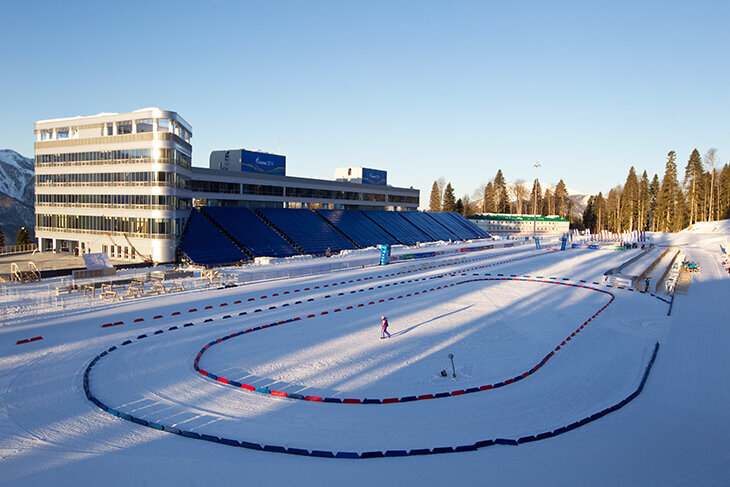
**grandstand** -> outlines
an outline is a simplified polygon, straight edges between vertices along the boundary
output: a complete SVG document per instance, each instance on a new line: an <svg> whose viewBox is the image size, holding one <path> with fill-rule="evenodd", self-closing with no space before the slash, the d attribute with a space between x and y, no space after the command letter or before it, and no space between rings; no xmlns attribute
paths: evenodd
<svg viewBox="0 0 730 487"><path fill-rule="evenodd" d="M248 260L248 256L242 251L211 222L202 214L194 208L190 215L185 233L182 242L182 251L192 262L202 265L215 265L236 262L243 260Z"/></svg>
<svg viewBox="0 0 730 487"><path fill-rule="evenodd" d="M486 233L457 213L367 211L351 210L322 210L267 208L250 209L241 207L204 207L199 210L193 210L182 243L181 252L193 263L201 265L217 265L242 261L249 261L256 257L288 257L300 254L325 255L329 251L334 254L346 249L365 248L383 244L398 244L413 245L417 243L441 240L465 240L490 237Z"/></svg>
<svg viewBox="0 0 730 487"><path fill-rule="evenodd" d="M371 211L363 211L362 213L389 233L397 238L402 244L409 245L415 245L416 243L423 242L433 241L434 239L410 222L402 218L395 212Z"/></svg>
<svg viewBox="0 0 730 487"><path fill-rule="evenodd" d="M322 218L313 211L306 209L260 208L255 211L264 217L277 229L302 249L307 254L322 255L329 249L334 253L344 249L353 249L357 247L354 242L349 240L326 220Z"/></svg>
<svg viewBox="0 0 730 487"><path fill-rule="evenodd" d="M205 207L201 211L229 233L239 247L245 248L253 257L271 256L284 257L296 255L301 253L261 219L251 209L240 207Z"/></svg>
<svg viewBox="0 0 730 487"><path fill-rule="evenodd" d="M467 239L490 238L491 236L458 213L434 212L428 212L427 214L444 226L453 232L461 236L462 239Z"/></svg>
<svg viewBox="0 0 730 487"><path fill-rule="evenodd" d="M421 229L431 237L431 240L442 240L446 241L451 240L459 240L461 239L457 233L453 232L439 223L439 222L431 217L427 213L415 212L398 212L400 216Z"/></svg>
<svg viewBox="0 0 730 487"><path fill-rule="evenodd" d="M341 231L361 248L365 248L375 246L381 244L399 244L400 242L395 237L384 230L360 211L336 210L316 210L316 212Z"/></svg>

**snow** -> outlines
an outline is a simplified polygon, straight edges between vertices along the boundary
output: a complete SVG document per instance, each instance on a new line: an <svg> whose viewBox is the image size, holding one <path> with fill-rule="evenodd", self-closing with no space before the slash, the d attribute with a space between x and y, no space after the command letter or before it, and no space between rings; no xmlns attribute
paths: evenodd
<svg viewBox="0 0 730 487"><path fill-rule="evenodd" d="M16 152L11 150L0 150L0 193L3 193L21 202L28 203L24 197L25 188L32 179L34 172L34 167L33 160L22 156Z"/></svg>
<svg viewBox="0 0 730 487"><path fill-rule="evenodd" d="M526 246L379 266L365 265L326 273L168 295L120 305L50 312L0 327L0 485L168 485L241 484L264 485L305 484L536 485L730 485L730 391L725 372L730 330L727 326L729 277L721 265L718 241L727 241L730 222L722 222L713 230L704 225L673 235L653 235L658 244L680 246L689 259L702 262L686 295L676 295L671 316L667 316L668 304L656 296L600 285L602 273L639 254L640 250L613 252L590 250L539 250ZM90 389L102 402L134 416L201 433L287 447L357 452L462 445L496 437L516 438L558 428L616 404L637 389L657 341L661 346L643 392L622 409L563 435L518 446L491 446L477 451L415 457L356 460L315 458L249 450L176 436L116 418L87 401L82 386L84 371L94 356L114 345L120 348L101 359L90 372ZM397 404L371 405L315 403L242 390L204 377L193 370L194 358L206 343L242 330L295 317L303 319L231 338L207 349L199 366L221 377L288 392L343 398L398 397L458 390L502 381L529 370L597 311L609 304L535 373L520 381L500 388L465 395ZM379 316L388 315L393 339L379 340ZM40 341L15 346L17 340L43 335ZM521 280L474 280L515 275ZM454 355L456 378L451 377L450 353ZM605 293L560 283L590 286L613 294ZM101 328L108 321L124 321L123 325ZM49 283L29 284L45 291ZM356 253L339 259L362 259Z"/></svg>

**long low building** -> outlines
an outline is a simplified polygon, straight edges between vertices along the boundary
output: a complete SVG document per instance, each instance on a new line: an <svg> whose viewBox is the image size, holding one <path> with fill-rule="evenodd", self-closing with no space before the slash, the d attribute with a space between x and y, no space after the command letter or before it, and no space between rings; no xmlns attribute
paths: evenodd
<svg viewBox="0 0 730 487"><path fill-rule="evenodd" d="M418 206L420 190L387 186L385 171L362 168L346 168L344 173L356 173L361 178L332 181L286 176L285 156L243 150L213 151L207 168L192 167L192 128L178 113L156 108L146 108L126 113L109 113L39 121L35 123L35 186L36 236L40 250L65 250L77 253L103 252L114 258L135 261L172 262L193 206L204 206L415 211Z"/></svg>
<svg viewBox="0 0 730 487"><path fill-rule="evenodd" d="M476 225L482 230L491 234L507 236L527 236L535 234L539 236L556 235L560 235L569 231L569 220L556 216L552 216L513 214L480 213L469 217L469 220Z"/></svg>

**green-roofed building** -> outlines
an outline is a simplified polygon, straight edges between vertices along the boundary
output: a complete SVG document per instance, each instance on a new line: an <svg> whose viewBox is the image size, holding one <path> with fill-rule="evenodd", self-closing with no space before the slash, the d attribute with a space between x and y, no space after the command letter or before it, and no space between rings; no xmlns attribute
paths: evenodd
<svg viewBox="0 0 730 487"><path fill-rule="evenodd" d="M539 236L556 235L560 235L569 231L569 220L553 215L552 216L513 214L479 213L468 218L469 220L478 226L483 230L491 234L513 236L529 236L533 235L533 231Z"/></svg>

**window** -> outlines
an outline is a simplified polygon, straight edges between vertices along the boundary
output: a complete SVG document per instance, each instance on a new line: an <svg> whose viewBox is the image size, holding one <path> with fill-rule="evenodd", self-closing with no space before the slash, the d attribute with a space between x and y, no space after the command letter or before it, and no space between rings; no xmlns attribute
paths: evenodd
<svg viewBox="0 0 730 487"><path fill-rule="evenodd" d="M129 121L122 121L117 123L117 134L120 135L127 134L131 134L132 132L132 122L131 120Z"/></svg>
<svg viewBox="0 0 730 487"><path fill-rule="evenodd" d="M65 127L61 128L56 129L56 135L57 139L68 139L70 135L69 127Z"/></svg>
<svg viewBox="0 0 730 487"><path fill-rule="evenodd" d="M151 119L140 119L142 120L137 120L137 128L136 132L139 133L145 133L152 132L153 130L153 120Z"/></svg>
<svg viewBox="0 0 730 487"><path fill-rule="evenodd" d="M170 132L170 121L167 119L157 119L158 127L158 132Z"/></svg>

